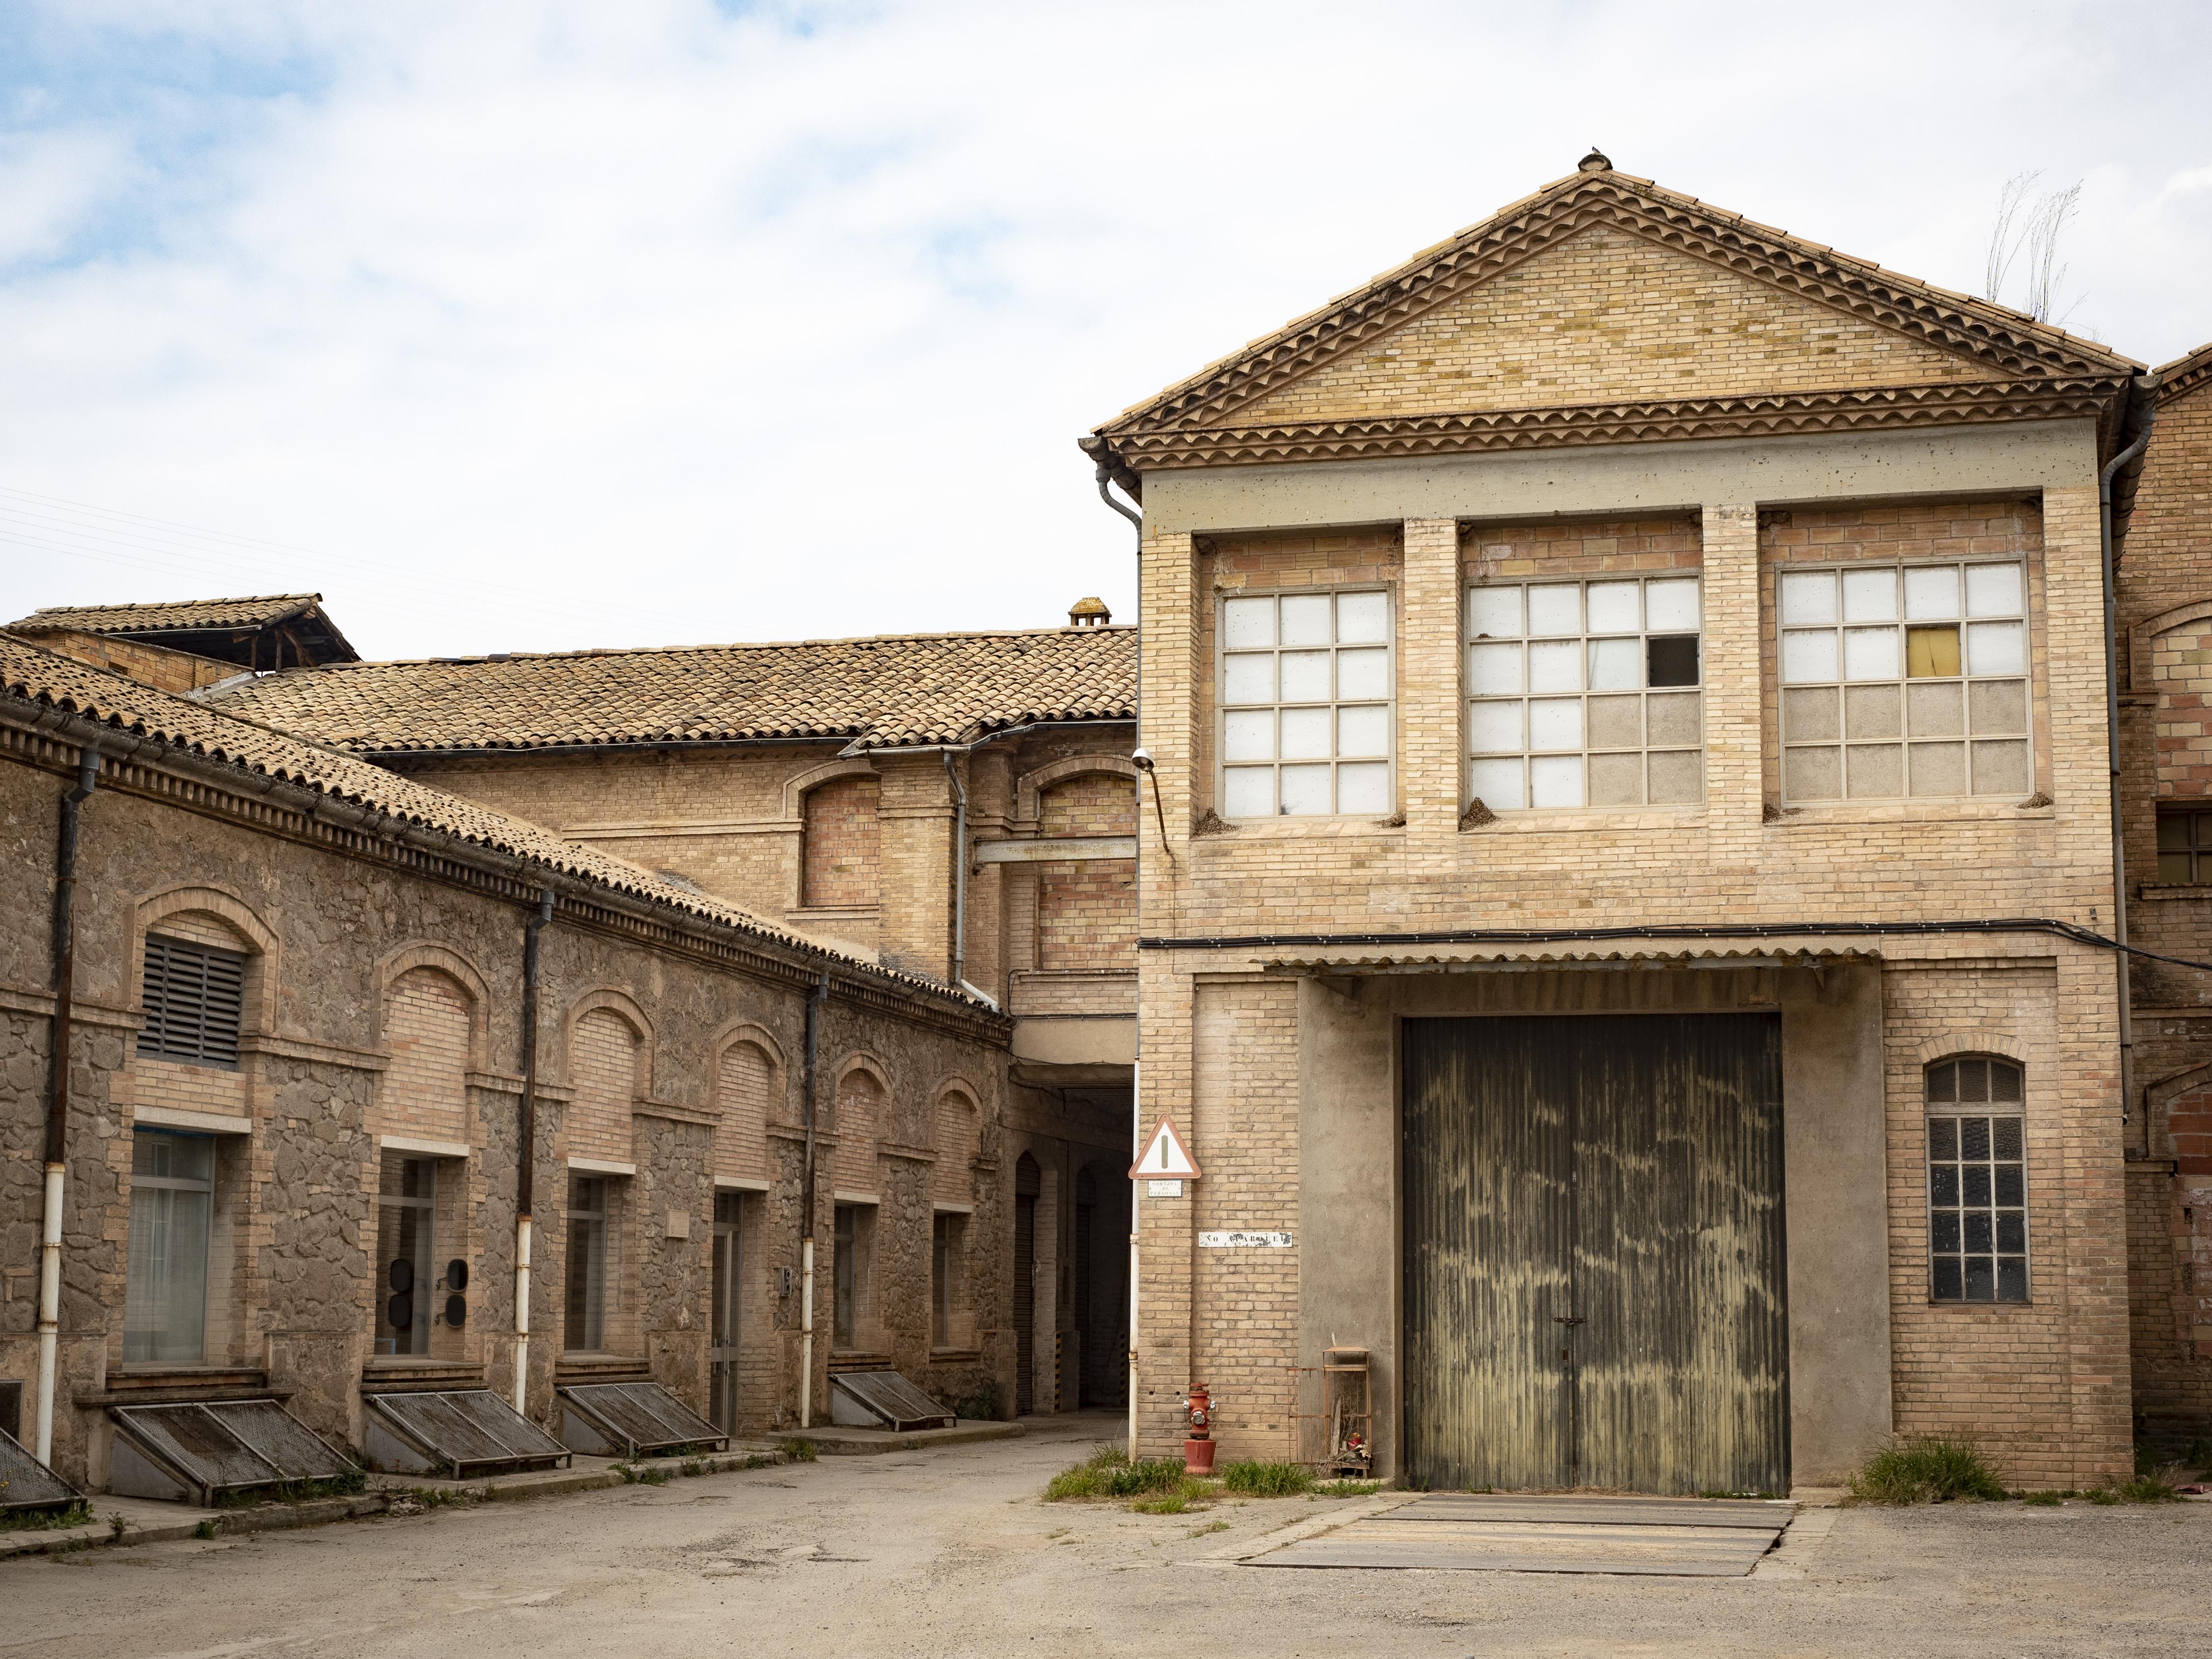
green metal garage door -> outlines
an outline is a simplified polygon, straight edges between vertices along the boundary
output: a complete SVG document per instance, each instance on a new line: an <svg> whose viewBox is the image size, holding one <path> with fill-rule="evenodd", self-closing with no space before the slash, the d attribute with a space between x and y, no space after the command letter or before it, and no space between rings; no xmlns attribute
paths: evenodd
<svg viewBox="0 0 2212 1659"><path fill-rule="evenodd" d="M1405 1468L1415 1484L1437 1488L1595 1487L1662 1493L1787 1491L1789 1424L1778 1018L1767 1014L1409 1019L1404 1025Z"/></svg>

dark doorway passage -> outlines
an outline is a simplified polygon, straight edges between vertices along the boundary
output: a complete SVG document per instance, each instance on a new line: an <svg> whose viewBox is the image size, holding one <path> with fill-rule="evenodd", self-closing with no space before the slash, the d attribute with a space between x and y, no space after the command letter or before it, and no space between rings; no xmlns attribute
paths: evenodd
<svg viewBox="0 0 2212 1659"><path fill-rule="evenodd" d="M1036 1211L1042 1185L1040 1168L1029 1154L1024 1153L1016 1164L1013 1314L1017 1352L1017 1414L1027 1415L1035 1409L1034 1387Z"/></svg>

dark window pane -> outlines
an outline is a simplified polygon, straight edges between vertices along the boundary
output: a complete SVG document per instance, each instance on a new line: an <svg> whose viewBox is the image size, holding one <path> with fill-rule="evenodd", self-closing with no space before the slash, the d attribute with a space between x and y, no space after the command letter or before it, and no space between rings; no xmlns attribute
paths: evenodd
<svg viewBox="0 0 2212 1659"><path fill-rule="evenodd" d="M2162 851L2179 849L2185 851L2191 845L2191 820L2186 815L2173 813L2160 813L2157 818L2157 848Z"/></svg>
<svg viewBox="0 0 2212 1659"><path fill-rule="evenodd" d="M2017 1211L2000 1211L1996 1217L1996 1246L2001 1251L2015 1254L2024 1253L2026 1249L2026 1219L2023 1212Z"/></svg>
<svg viewBox="0 0 2212 1659"><path fill-rule="evenodd" d="M1929 1156L1934 1160L1953 1160L1957 1157L1957 1136L1956 1120L1947 1117L1932 1118L1929 1123Z"/></svg>
<svg viewBox="0 0 2212 1659"><path fill-rule="evenodd" d="M1956 1257L1939 1257L1933 1262L1932 1294L1936 1300L1962 1300L1962 1279L1960 1263Z"/></svg>
<svg viewBox="0 0 2212 1659"><path fill-rule="evenodd" d="M1931 1215L1931 1249L1938 1253L1955 1253L1960 1249L1960 1217L1956 1212L1939 1211Z"/></svg>
<svg viewBox="0 0 2212 1659"><path fill-rule="evenodd" d="M1959 1061L1959 1099L1962 1102L1983 1102L1988 1099L1987 1062L1979 1059Z"/></svg>
<svg viewBox="0 0 2212 1659"><path fill-rule="evenodd" d="M2199 812L2191 816L2194 835L2194 845L2200 849L2212 846L2212 813Z"/></svg>
<svg viewBox="0 0 2212 1659"><path fill-rule="evenodd" d="M1948 1063L1931 1068L1928 1075L1929 1098L1931 1102L1948 1103L1956 1100L1956 1069L1954 1064Z"/></svg>
<svg viewBox="0 0 2212 1659"><path fill-rule="evenodd" d="M1987 1206L1990 1201L1990 1172L1986 1166L1965 1165L1961 1170L1961 1203L1968 1208Z"/></svg>
<svg viewBox="0 0 2212 1659"><path fill-rule="evenodd" d="M2027 1274L2026 1260L2022 1257L2005 1257L1999 1260L1998 1283L1998 1300L2008 1302L2025 1302L2027 1298Z"/></svg>
<svg viewBox="0 0 2212 1659"><path fill-rule="evenodd" d="M2020 1068L2007 1062L1991 1061L1991 1100L2009 1103L2016 1103L2021 1100Z"/></svg>
<svg viewBox="0 0 2212 1659"><path fill-rule="evenodd" d="M2000 1206L2020 1206L2024 1205L2024 1173L2021 1168L2016 1165L1997 1165L1994 1171L1994 1201Z"/></svg>
<svg viewBox="0 0 2212 1659"><path fill-rule="evenodd" d="M2161 884L2186 884L2193 880L2191 854L2185 851L2177 852L2160 852L2157 856L2157 876Z"/></svg>
<svg viewBox="0 0 2212 1659"><path fill-rule="evenodd" d="M2019 1118L2001 1118L1995 1120L1993 1127L1993 1153L1997 1159L2017 1160L2022 1157L2022 1124Z"/></svg>
<svg viewBox="0 0 2212 1659"><path fill-rule="evenodd" d="M1937 1165L1930 1170L1930 1203L1936 1207L1956 1207L1960 1201L1959 1170L1954 1166Z"/></svg>
<svg viewBox="0 0 2212 1659"><path fill-rule="evenodd" d="M1988 1118L1972 1117L1960 1119L1961 1158L1969 1161L1985 1161L1990 1157L1990 1125Z"/></svg>
<svg viewBox="0 0 2212 1659"><path fill-rule="evenodd" d="M1987 1257L1968 1257L1964 1260L1964 1283L1963 1299L1971 1302L1986 1302L1995 1300L1995 1281L1992 1261Z"/></svg>
<svg viewBox="0 0 2212 1659"><path fill-rule="evenodd" d="M1963 1217L1963 1249L1969 1253L1988 1253L1995 1247L1991 1214L1984 1210L1966 1212Z"/></svg>
<svg viewBox="0 0 2212 1659"><path fill-rule="evenodd" d="M1652 687L1694 686L1698 683L1698 640L1695 635L1655 637L1647 640L1647 684Z"/></svg>

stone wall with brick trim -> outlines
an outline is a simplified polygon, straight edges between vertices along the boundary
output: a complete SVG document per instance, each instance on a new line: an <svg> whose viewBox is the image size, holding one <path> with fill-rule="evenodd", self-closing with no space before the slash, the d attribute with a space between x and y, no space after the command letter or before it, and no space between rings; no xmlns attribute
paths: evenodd
<svg viewBox="0 0 2212 1659"><path fill-rule="evenodd" d="M1994 379L1990 368L1917 342L1899 331L1785 292L1613 226L1600 225L1575 234L1428 311L1412 321L1233 412L1238 423L1376 417L1653 398L1679 398L1856 386L1911 385Z"/></svg>
<svg viewBox="0 0 2212 1659"><path fill-rule="evenodd" d="M373 1346L379 1119L427 1088L450 1092L459 1019L410 1020L416 989L435 981L387 967L423 946L453 953L483 986L487 1053L464 1075L467 1218L445 1241L472 1267L460 1358L503 1389L512 1363L512 1243L522 931L528 897L389 842L350 840L263 802L194 791L180 805L136 767L106 775L84 814L58 1462L73 1480L105 1480L107 1432L101 1411L68 1403L100 1388L120 1361L129 1230L131 1131L138 1105L219 1107L252 1127L218 1146L211 1362L266 1369L314 1428L342 1442L360 1440L359 1377ZM568 1147L574 1139L641 1170L623 1196L621 1293L636 1309L631 1349L695 1407L707 1405L703 1341L713 1211L707 1158L720 1121L718 1035L757 1026L786 1054L800 1052L809 975L741 968L716 955L634 933L617 916L585 917L567 900L545 935L530 1411L550 1420L564 1297ZM927 1324L891 1333L898 1355L944 1394L973 1400L1012 1382L1004 1246L1011 1238L993 1163L1007 1097L1005 1050L991 1039L885 1011L840 988L825 1009L821 1048L827 1069L865 1049L887 1067L899 1123L927 1127L945 1079L963 1077L978 1091L983 1149L971 1173L975 1231L969 1257L980 1352L933 1365ZM0 894L0 1012L15 1022L0 1049L0 1241L36 1235L46 1000L45 939L58 799L74 775L74 753L58 751L51 766L0 764L0 836L27 878ZM267 939L268 997L249 993L243 1055L236 1073L137 1058L141 907L185 886L210 893ZM797 1417L797 1295L781 1296L777 1270L797 1263L798 1142L788 1129L769 1139L769 1192L750 1207L739 1425L753 1432ZM584 1063L573 1071L566 1012L612 988L633 996L653 1027L652 1076L623 1057L633 1039L593 1045L611 1007L583 1012ZM0 1378L28 1379L35 1370L35 1287L11 1274L0 1290ZM878 1234L891 1273L927 1286L929 1233L926 1216ZM826 1235L831 1170L823 1159L819 1212ZM829 1308L831 1253L823 1250L820 1303ZM171 915L155 925L169 933L200 924ZM671 1238L670 1212L680 1212L688 1237ZM214 1078L222 1098L193 1091Z"/></svg>

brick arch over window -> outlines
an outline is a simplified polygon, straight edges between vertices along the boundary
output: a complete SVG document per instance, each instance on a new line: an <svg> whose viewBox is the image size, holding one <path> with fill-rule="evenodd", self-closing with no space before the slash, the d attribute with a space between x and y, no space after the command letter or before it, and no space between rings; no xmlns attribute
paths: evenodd
<svg viewBox="0 0 2212 1659"><path fill-rule="evenodd" d="M1136 869L1134 859L1093 859L1037 864L1036 963L1044 971L1133 970L1136 965ZM1049 784L1036 797L1039 839L1134 836L1139 787L1134 777L1094 767Z"/></svg>
<svg viewBox="0 0 2212 1659"><path fill-rule="evenodd" d="M872 1055L854 1055L838 1068L834 1091L835 1129L838 1140L834 1167L834 1185L843 1190L874 1192L878 1178L878 1143L884 1137L893 1097L886 1072Z"/></svg>
<svg viewBox="0 0 2212 1659"><path fill-rule="evenodd" d="M2212 600L2173 608L2130 629L2130 690L2155 693L2153 750L2157 799L2198 800L2212 796Z"/></svg>
<svg viewBox="0 0 2212 1659"><path fill-rule="evenodd" d="M770 1122L785 1123L791 1118L781 1053L773 1036L757 1025L742 1024L717 1036L714 1104L722 1115L714 1134L714 1175L739 1179L766 1180L769 1175L767 1127Z"/></svg>
<svg viewBox="0 0 2212 1659"><path fill-rule="evenodd" d="M651 1027L633 999L620 990L604 988L586 993L571 1005L568 1022L566 1078L571 1097L563 1122L563 1156L631 1162L633 1140L631 1115L634 1103L648 1091L651 1072Z"/></svg>
<svg viewBox="0 0 2212 1659"><path fill-rule="evenodd" d="M466 1084L479 1025L481 1001L445 964L413 966L387 979L380 1001L379 1025L390 1064L375 1082L374 1133L458 1144L471 1143Z"/></svg>
<svg viewBox="0 0 2212 1659"><path fill-rule="evenodd" d="M1016 781L1017 818L1032 823L1040 817L1040 799L1043 792L1069 779L1100 773L1127 779L1133 787L1139 774L1133 763L1123 757L1104 753L1065 757L1024 775Z"/></svg>
<svg viewBox="0 0 2212 1659"><path fill-rule="evenodd" d="M880 901L879 781L872 770L836 776L807 790L801 800L800 905L806 908L871 908Z"/></svg>
<svg viewBox="0 0 2212 1659"><path fill-rule="evenodd" d="M135 1003L141 994L145 940L149 933L181 939L243 954L248 958L242 1024L247 1032L273 1031L281 952L278 935L242 898L228 889L193 884L166 889L139 900L134 918L132 998Z"/></svg>
<svg viewBox="0 0 2212 1659"><path fill-rule="evenodd" d="M941 1086L935 1101L933 1142L936 1158L932 1174L932 1195L934 1200L950 1204L970 1204L974 1199L974 1167L981 1154L981 1115L975 1091L963 1080L952 1080Z"/></svg>
<svg viewBox="0 0 2212 1659"><path fill-rule="evenodd" d="M485 977L467 957L443 945L418 941L390 952L379 963L377 971L379 1024L377 1046L389 1054L392 1040L388 1022L395 982L422 970L431 970L451 981L467 1005L470 1018L467 1068L481 1072L490 1068L489 1023L491 998Z"/></svg>

